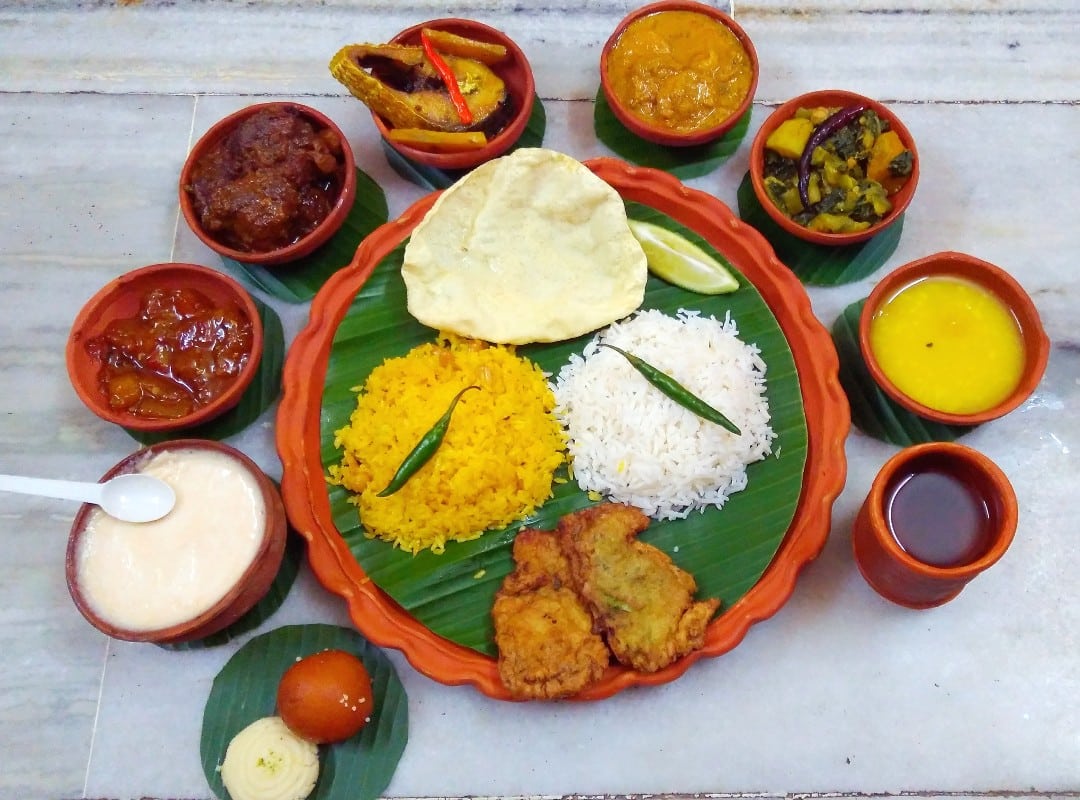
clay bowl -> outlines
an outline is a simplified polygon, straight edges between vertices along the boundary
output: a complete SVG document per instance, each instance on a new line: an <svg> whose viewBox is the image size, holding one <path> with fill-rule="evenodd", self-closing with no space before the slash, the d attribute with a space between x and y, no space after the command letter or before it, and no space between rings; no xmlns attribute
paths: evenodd
<svg viewBox="0 0 1080 800"><path fill-rule="evenodd" d="M190 451L222 454L253 479L265 507L265 517L254 554L239 576L212 605L188 619L155 629L126 627L113 616L112 620L95 610L79 567L85 563L81 548L88 533L88 525L100 512L96 506L85 504L78 511L71 528L66 555L66 577L70 593L78 609L93 626L113 638L137 642L178 643L204 638L220 631L237 621L267 594L282 562L287 532L287 525L283 503L274 484L251 459L238 450L220 442L196 439L179 439L148 446L123 459L102 477L102 481L123 473L139 471L148 460L161 453ZM173 483L177 496L177 506L164 519L157 522L137 524L126 523L139 536L164 536L161 526L167 522L185 522L191 516L193 526L206 527L206 517L199 512L200 500L207 500L189 487L187 494L183 484ZM226 536L236 530L223 524L214 536ZM198 564L199 552L190 555L192 561ZM217 553L207 553L206 559L218 558ZM222 510L219 504L212 513L219 514ZM121 594L117 601L128 602ZM236 502L241 505L244 498L238 497ZM139 599L133 596L129 602L135 603Z"/></svg>
<svg viewBox="0 0 1080 800"><path fill-rule="evenodd" d="M749 160L752 187L760 204L769 217L786 232L798 238L818 245L841 246L861 243L880 233L896 221L909 205L917 187L920 163L913 136L893 111L880 102L853 92L841 90L821 90L800 95L782 104L765 121L753 139ZM894 194L889 196L893 208L880 221L861 231L846 233L831 233L811 230L790 219L774 203L764 187L765 142L774 131L800 108L825 107L846 107L861 104L873 110L890 125L913 156L913 170L904 185Z"/></svg>
<svg viewBox="0 0 1080 800"><path fill-rule="evenodd" d="M491 67L503 81L516 110L510 122L483 147L472 151L452 153L437 153L423 150L389 139L390 126L377 114L372 111L372 118L384 141L398 153L411 161L444 170L468 170L505 153L518 141L525 129L532 113L535 96L535 84L532 69L525 55L515 42L499 30L479 22L457 18L446 18L424 22L403 30L392 38L390 44L420 45L421 30L426 28L444 31L479 41L503 45L507 50L507 59Z"/></svg>
<svg viewBox="0 0 1080 800"><path fill-rule="evenodd" d="M147 432L165 432L183 430L206 422L235 407L257 372L263 349L263 328L254 300L237 281L220 272L199 265L180 263L162 263L133 270L109 282L85 304L74 320L66 346L66 361L69 378L78 396L89 409L103 419L129 429ZM89 353L88 344L116 320L133 317L138 314L143 297L153 289L182 289L194 289L219 304L236 306L252 324L252 349L242 370L225 390L209 403L178 419L154 419L137 417L123 409L112 409L99 385L99 372L103 363Z"/></svg>
<svg viewBox="0 0 1080 800"><path fill-rule="evenodd" d="M1018 502L1013 487L1001 469L982 453L954 442L932 442L903 449L890 458L876 476L855 521L852 534L853 551L859 571L874 590L892 602L915 610L937 607L956 597L970 581L1001 559L1013 541L1018 521ZM902 547L895 525L904 526L902 491L917 491L916 482L939 475L937 490L920 499L940 493L959 509L969 505L978 510L983 530L978 539L970 539L972 521L946 508L935 509L934 536L943 543L934 547L936 556L946 552L963 553L965 557L957 561L933 563L921 559L918 546ZM954 489L945 495L940 482L944 477Z"/></svg>
<svg viewBox="0 0 1080 800"><path fill-rule="evenodd" d="M612 112L623 126L642 139L662 146L681 147L700 145L717 140L729 131L750 108L759 78L759 61L753 44L746 32L728 15L714 7L690 0L663 0L642 7L632 12L621 21L602 48L600 64L601 89ZM609 73L609 64L612 52L621 36L631 24L653 14L670 11L688 11L701 14L719 22L728 28L737 38L748 56L751 70L751 80L746 95L740 104L728 117L709 127L687 132L681 132L657 125L636 114L616 91Z"/></svg>
<svg viewBox="0 0 1080 800"><path fill-rule="evenodd" d="M903 265L887 275L877 284L865 302L859 321L859 337L861 352L869 372L879 387L895 402L920 417L948 425L972 426L998 418L1019 406L1035 390L1045 370L1049 352L1049 340L1044 330L1037 310L1029 295L1012 276L997 266L962 253L942 252ZM1009 395L991 407L976 413L950 413L927 406L902 392L884 372L871 345L871 322L881 306L902 289L922 279L951 276L977 284L995 296L1007 307L1018 324L1023 341L1024 363L1020 378Z"/></svg>
<svg viewBox="0 0 1080 800"><path fill-rule="evenodd" d="M351 209L356 197L356 166L353 151L341 129L328 117L314 108L294 102L269 102L248 106L229 115L213 125L196 143L190 152L182 168L179 181L179 198L182 215L193 233L208 247L223 257L245 263L269 266L285 264L308 255L325 243L340 229ZM316 129L329 129L336 133L342 147L341 162L334 177L332 192L336 191L336 199L328 216L317 226L301 238L285 246L268 251L256 252L238 249L220 241L202 226L189 189L196 164L224 138L234 131L239 124L261 111L274 108L292 109L311 122Z"/></svg>

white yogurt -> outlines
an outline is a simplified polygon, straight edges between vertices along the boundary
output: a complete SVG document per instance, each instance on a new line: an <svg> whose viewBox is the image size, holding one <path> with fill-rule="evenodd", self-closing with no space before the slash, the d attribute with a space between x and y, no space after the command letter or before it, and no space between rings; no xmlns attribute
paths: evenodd
<svg viewBox="0 0 1080 800"><path fill-rule="evenodd" d="M88 605L102 619L119 628L134 631L157 630L190 620L209 609L228 592L254 559L264 536L266 508L258 483L245 465L223 453L198 449L178 449L159 452L140 465L138 471L161 478L172 486L176 494L176 506L164 519L140 524L119 521L98 509L91 514L76 554L79 587Z"/></svg>

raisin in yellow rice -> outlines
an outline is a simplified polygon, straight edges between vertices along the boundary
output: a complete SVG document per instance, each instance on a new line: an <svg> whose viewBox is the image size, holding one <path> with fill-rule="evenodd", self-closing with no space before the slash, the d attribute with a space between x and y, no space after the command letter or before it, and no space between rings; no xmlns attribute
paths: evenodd
<svg viewBox="0 0 1080 800"><path fill-rule="evenodd" d="M766 366L757 347L739 340L735 320L701 316L697 311L680 310L674 318L656 310L646 310L614 324L587 343L581 356L574 354L555 379L556 413L566 427L573 474L581 490L638 507L655 519L679 519L710 507L720 508L731 494L747 487L746 466L770 454L774 438L765 388ZM725 415L741 430L737 435L699 417L653 387L620 354L599 346L599 341L620 347L667 374Z"/></svg>
<svg viewBox="0 0 1080 800"><path fill-rule="evenodd" d="M335 432L335 446L343 451L340 463L329 468L329 481L349 489L367 536L381 538L413 554L428 548L439 554L449 541L465 541L528 516L552 495L552 475L566 457L562 429L553 415L554 398L538 365L515 355L514 349L446 335L436 342L420 345L404 356L388 359L373 370L360 390L349 424ZM405 457L448 409L455 394L473 384L481 389L466 392L456 406L444 439L433 457L396 493L379 498Z"/></svg>

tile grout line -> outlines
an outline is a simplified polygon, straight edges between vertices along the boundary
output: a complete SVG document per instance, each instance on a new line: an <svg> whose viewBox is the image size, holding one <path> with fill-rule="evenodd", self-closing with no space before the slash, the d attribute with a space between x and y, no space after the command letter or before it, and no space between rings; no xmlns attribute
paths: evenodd
<svg viewBox="0 0 1080 800"><path fill-rule="evenodd" d="M83 786L81 796L86 799L89 782L98 726L102 707L102 701L104 689L105 676L112 639L106 635L98 694L93 721L91 729L91 735Z"/></svg>
<svg viewBox="0 0 1080 800"><path fill-rule="evenodd" d="M521 795L448 795L386 796L381 800L968 800L972 798L999 800L1074 800L1080 796L1080 790L996 790L910 790L865 792L851 791L795 792L725 792L679 793L662 792L650 793L602 794L589 793ZM165 800L165 798L147 798L141 800Z"/></svg>
<svg viewBox="0 0 1080 800"><path fill-rule="evenodd" d="M193 101L187 146L185 153L185 159L190 152L194 142L195 121L197 116L199 101L199 94L191 95ZM177 241L179 233L182 214L182 211L178 203L174 223L174 229L170 247L169 260L175 262L176 255Z"/></svg>
<svg viewBox="0 0 1080 800"><path fill-rule="evenodd" d="M330 99L349 98L348 94L310 91L274 91L250 90L193 92L189 90L182 90L158 92L138 91L104 91L96 89L41 89L13 90L0 88L0 97L33 95L52 96L84 95L106 97L189 97L194 99L197 105L199 98L250 98L254 101L261 101L265 98L287 97L291 98ZM1016 97L1012 98L990 97L941 97L926 99L899 96L891 97L877 97L884 104L923 106L931 105L954 106L1066 106L1071 107L1080 105L1080 97ZM570 96L538 95L542 101L590 104L594 103L594 96ZM777 106L792 98L780 97L754 96L753 105Z"/></svg>

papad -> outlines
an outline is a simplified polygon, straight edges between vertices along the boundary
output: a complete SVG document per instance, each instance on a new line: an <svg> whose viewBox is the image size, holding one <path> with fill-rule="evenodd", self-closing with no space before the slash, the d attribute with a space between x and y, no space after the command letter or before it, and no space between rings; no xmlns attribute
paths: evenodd
<svg viewBox="0 0 1080 800"><path fill-rule="evenodd" d="M617 192L573 158L549 149L525 148L482 165L444 192L413 232L405 250L402 272L407 290L407 309L419 322L436 329L491 342L507 344L560 341L590 332L632 313L643 300L648 271L645 254L628 226L624 205Z"/></svg>

